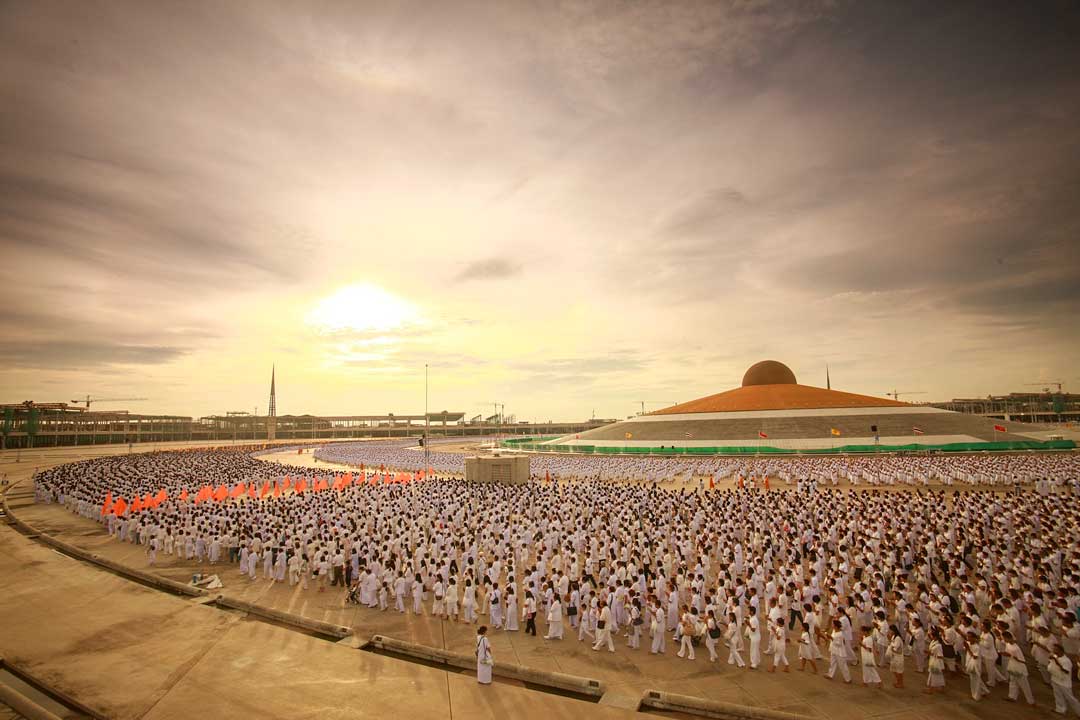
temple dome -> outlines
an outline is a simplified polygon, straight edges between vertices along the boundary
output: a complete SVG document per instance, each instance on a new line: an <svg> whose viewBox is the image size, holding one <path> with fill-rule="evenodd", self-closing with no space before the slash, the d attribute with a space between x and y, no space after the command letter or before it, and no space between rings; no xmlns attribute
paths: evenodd
<svg viewBox="0 0 1080 720"><path fill-rule="evenodd" d="M743 387L762 385L793 385L797 384L796 378L791 369L784 364L773 360L765 360L752 365L745 373L742 382Z"/></svg>

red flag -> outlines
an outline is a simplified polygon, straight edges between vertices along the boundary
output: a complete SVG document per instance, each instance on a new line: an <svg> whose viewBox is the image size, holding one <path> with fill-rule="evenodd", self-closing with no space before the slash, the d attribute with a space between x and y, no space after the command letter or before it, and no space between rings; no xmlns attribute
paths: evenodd
<svg viewBox="0 0 1080 720"><path fill-rule="evenodd" d="M1001 432L1003 433L1007 432L1007 428L1004 426L995 424L993 429L997 432Z"/></svg>
<svg viewBox="0 0 1080 720"><path fill-rule="evenodd" d="M710 476L709 485L710 490L714 489L715 487L715 481L714 476Z"/></svg>
<svg viewBox="0 0 1080 720"><path fill-rule="evenodd" d="M214 491L213 498L214 500L219 502L223 501L228 498L229 492L226 486L222 484Z"/></svg>
<svg viewBox="0 0 1080 720"><path fill-rule="evenodd" d="M765 432L759 430L758 434L759 438L765 439L769 437L768 436Z"/></svg>
<svg viewBox="0 0 1080 720"><path fill-rule="evenodd" d="M180 500L185 502L188 500L189 494L188 490L185 488L180 494Z"/></svg>
<svg viewBox="0 0 1080 720"><path fill-rule="evenodd" d="M108 491L104 503L101 510L101 517L109 514L112 509L113 505L112 492Z"/></svg>
<svg viewBox="0 0 1080 720"><path fill-rule="evenodd" d="M160 489L155 498L155 506L159 505L168 499L168 492L163 488Z"/></svg>
<svg viewBox="0 0 1080 720"><path fill-rule="evenodd" d="M258 498L258 496L254 482L248 486L247 495L253 500Z"/></svg>
<svg viewBox="0 0 1080 720"><path fill-rule="evenodd" d="M115 503L113 507L113 511L116 516L123 516L126 511L128 506L124 499L125 498L120 497Z"/></svg>
<svg viewBox="0 0 1080 720"><path fill-rule="evenodd" d="M142 501L140 497L136 495L134 500L130 506L130 512L134 513L142 511L143 507Z"/></svg>
<svg viewBox="0 0 1080 720"><path fill-rule="evenodd" d="M273 493L274 498L279 498L283 493L282 487L280 483L276 483L274 488Z"/></svg>
<svg viewBox="0 0 1080 720"><path fill-rule="evenodd" d="M329 486L325 479L319 478L315 484L314 491L321 492L329 489Z"/></svg>
<svg viewBox="0 0 1080 720"><path fill-rule="evenodd" d="M269 481L265 481L259 492L260 499L265 498L271 491L271 487Z"/></svg>
<svg viewBox="0 0 1080 720"><path fill-rule="evenodd" d="M299 478L295 483L294 488L294 492L301 493L305 491L307 486L306 480L303 478Z"/></svg>
<svg viewBox="0 0 1080 720"><path fill-rule="evenodd" d="M244 482L240 482L235 486L233 488L229 495L232 498L237 498L244 494L247 490L246 486Z"/></svg>

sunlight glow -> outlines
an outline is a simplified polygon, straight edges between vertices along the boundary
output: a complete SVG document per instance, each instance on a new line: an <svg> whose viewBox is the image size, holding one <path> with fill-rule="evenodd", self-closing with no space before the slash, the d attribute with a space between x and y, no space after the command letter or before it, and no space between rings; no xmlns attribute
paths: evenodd
<svg viewBox="0 0 1080 720"><path fill-rule="evenodd" d="M360 283L343 287L320 301L307 316L307 321L324 332L358 331L377 332L391 331L420 320L420 314L412 304L372 284Z"/></svg>

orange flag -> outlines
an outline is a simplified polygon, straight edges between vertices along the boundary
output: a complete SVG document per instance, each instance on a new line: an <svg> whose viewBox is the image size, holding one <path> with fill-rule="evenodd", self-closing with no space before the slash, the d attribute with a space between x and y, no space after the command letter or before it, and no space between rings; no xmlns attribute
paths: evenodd
<svg viewBox="0 0 1080 720"><path fill-rule="evenodd" d="M133 513L140 512L143 508L142 502L140 497L136 494L135 498L130 507L130 511Z"/></svg>
<svg viewBox="0 0 1080 720"><path fill-rule="evenodd" d="M711 489L715 489L715 485L714 476L710 476L709 485L710 490Z"/></svg>
<svg viewBox="0 0 1080 720"><path fill-rule="evenodd" d="M269 481L265 481L260 490L259 495L260 499L265 498L271 491L270 485Z"/></svg>
<svg viewBox="0 0 1080 720"><path fill-rule="evenodd" d="M298 478L294 486L295 492L300 493L304 492L306 489L306 480L303 478Z"/></svg>
<svg viewBox="0 0 1080 720"><path fill-rule="evenodd" d="M155 498L155 507L168 499L168 492L163 488L160 489Z"/></svg>
<svg viewBox="0 0 1080 720"><path fill-rule="evenodd" d="M213 496L214 500L219 502L223 501L228 498L229 492L226 486L222 483L214 492Z"/></svg>
<svg viewBox="0 0 1080 720"><path fill-rule="evenodd" d="M119 517L123 515L127 509L127 504L124 499L125 498L120 497L115 503L113 507L113 511L115 515Z"/></svg>
<svg viewBox="0 0 1080 720"><path fill-rule="evenodd" d="M188 500L189 494L188 490L185 488L180 494L180 500L185 502Z"/></svg>
<svg viewBox="0 0 1080 720"><path fill-rule="evenodd" d="M233 488L229 495L232 498L236 498L246 493L246 487L244 482L240 482L235 486Z"/></svg>
<svg viewBox="0 0 1080 720"><path fill-rule="evenodd" d="M273 494L274 498L279 498L283 493L282 486L278 483L274 486Z"/></svg>
<svg viewBox="0 0 1080 720"><path fill-rule="evenodd" d="M108 491L104 503L101 510L101 516L105 516L112 510L113 504L112 494L111 491Z"/></svg>
<svg viewBox="0 0 1080 720"><path fill-rule="evenodd" d="M247 495L253 500L259 498L254 483L251 483L248 487Z"/></svg>

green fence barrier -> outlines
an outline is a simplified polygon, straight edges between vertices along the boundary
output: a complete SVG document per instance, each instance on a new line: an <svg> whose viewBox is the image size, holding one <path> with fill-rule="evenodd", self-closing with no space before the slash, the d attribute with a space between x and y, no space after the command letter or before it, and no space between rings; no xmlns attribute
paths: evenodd
<svg viewBox="0 0 1080 720"><path fill-rule="evenodd" d="M1071 440L1039 441L976 442L940 444L870 445L846 445L827 448L801 449L782 448L770 446L729 446L683 447L636 446L550 445L541 443L552 438L526 438L503 441L500 446L522 451L533 452L615 455L649 455L672 456L735 455L866 454L904 452L1001 452L1067 450L1077 449L1076 443Z"/></svg>

